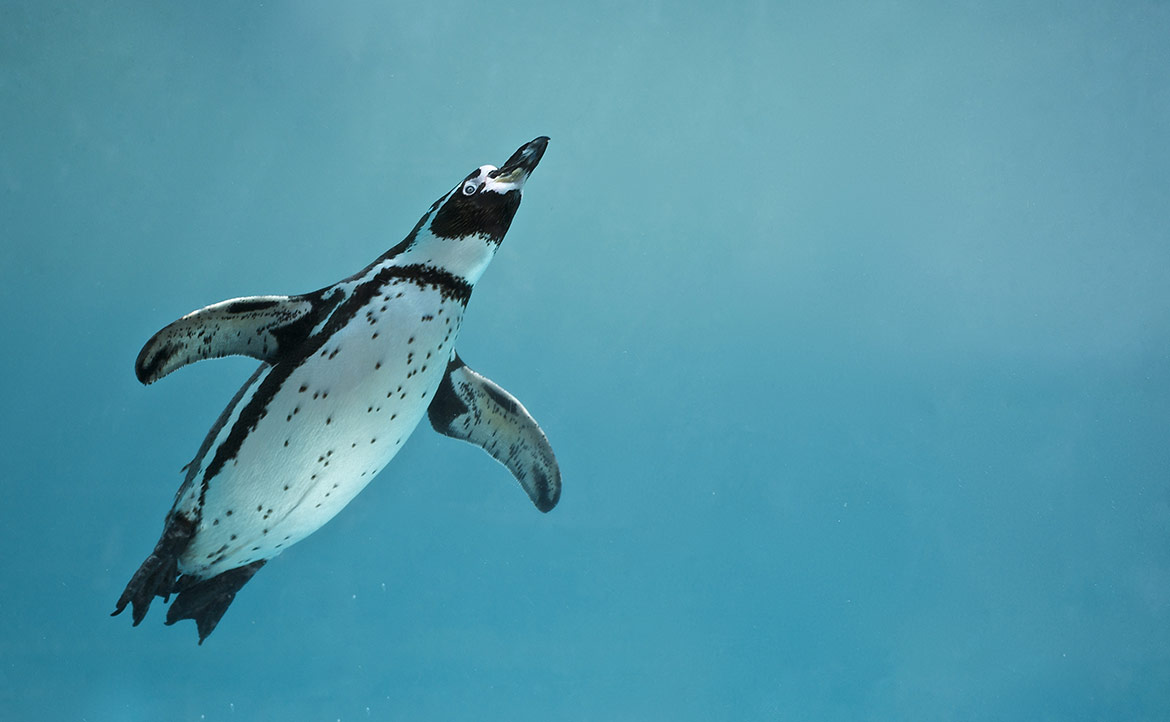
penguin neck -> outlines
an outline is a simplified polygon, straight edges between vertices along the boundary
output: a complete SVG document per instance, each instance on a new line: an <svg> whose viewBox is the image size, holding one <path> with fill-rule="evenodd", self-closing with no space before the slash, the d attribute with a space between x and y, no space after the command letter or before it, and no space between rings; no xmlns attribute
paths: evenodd
<svg viewBox="0 0 1170 722"><path fill-rule="evenodd" d="M403 252L395 260L396 265L420 264L439 268L463 279L470 285L474 285L483 274L499 246L499 242L480 235L472 235L459 238L441 238L428 233L422 234Z"/></svg>

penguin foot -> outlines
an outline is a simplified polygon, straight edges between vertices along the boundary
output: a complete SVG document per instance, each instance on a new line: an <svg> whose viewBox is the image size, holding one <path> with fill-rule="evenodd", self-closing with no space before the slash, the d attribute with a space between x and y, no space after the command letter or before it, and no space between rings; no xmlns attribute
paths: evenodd
<svg viewBox="0 0 1170 722"><path fill-rule="evenodd" d="M210 635L243 585L265 564L266 560L259 560L250 564L232 569L208 579L199 579L187 576L181 577L175 587L179 594L168 610L166 624L171 625L182 619L191 619L196 622L200 644Z"/></svg>
<svg viewBox="0 0 1170 722"><path fill-rule="evenodd" d="M179 556L189 543L194 533L195 525L179 514L169 517L163 534L153 551L137 570L121 595L111 616L118 616L128 604L132 606L133 625L137 626L144 618L154 598L168 599L179 576L177 566Z"/></svg>

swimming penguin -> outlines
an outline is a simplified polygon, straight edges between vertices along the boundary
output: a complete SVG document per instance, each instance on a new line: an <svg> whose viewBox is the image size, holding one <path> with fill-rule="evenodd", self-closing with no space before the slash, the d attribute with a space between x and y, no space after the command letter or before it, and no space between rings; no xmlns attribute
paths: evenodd
<svg viewBox="0 0 1170 722"><path fill-rule="evenodd" d="M543 156L549 139L541 136L518 149L501 167L482 165L431 206L407 237L360 272L331 286L298 296L259 296L227 300L188 314L162 329L147 342L136 360L137 379L147 385L183 366L204 359L244 354L262 362L211 428L186 473L157 545L134 575L116 603L115 616L131 605L134 626L141 622L154 598L178 594L167 611L166 624L189 618L196 622L200 644L214 629L239 590L270 559L317 530L348 504L392 459L426 414L437 432L478 445L511 471L539 510L549 512L560 498L561 478L556 459L543 431L520 402L499 386L466 366L454 348L471 292L500 245L520 204L522 187Z"/></svg>

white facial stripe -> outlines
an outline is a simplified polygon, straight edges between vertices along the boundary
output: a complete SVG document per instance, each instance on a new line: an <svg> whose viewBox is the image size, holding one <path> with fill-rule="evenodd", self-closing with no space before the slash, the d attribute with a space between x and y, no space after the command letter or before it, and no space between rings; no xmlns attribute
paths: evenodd
<svg viewBox="0 0 1170 722"><path fill-rule="evenodd" d="M493 178L489 175L498 169L495 165L482 165L477 172L453 192L470 195L477 190L481 192L489 191L502 194L521 189L528 175L523 170L516 170L504 176ZM483 188L478 187L482 184Z"/></svg>
<svg viewBox="0 0 1170 722"><path fill-rule="evenodd" d="M484 190L490 190L502 194L515 190L521 189L527 177L527 173L522 170L517 169L505 175L494 177L496 178L487 177ZM481 171L488 168L489 172L497 170L494 166L484 166Z"/></svg>

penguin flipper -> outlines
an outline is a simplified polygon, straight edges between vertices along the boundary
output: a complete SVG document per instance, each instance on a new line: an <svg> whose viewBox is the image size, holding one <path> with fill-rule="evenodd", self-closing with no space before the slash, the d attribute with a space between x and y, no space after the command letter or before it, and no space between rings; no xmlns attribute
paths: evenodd
<svg viewBox="0 0 1170 722"><path fill-rule="evenodd" d="M144 384L150 384L181 367L199 360L235 355L243 355L273 364L283 349L305 337L309 325L296 323L309 316L314 309L314 301L304 296L256 296L226 300L193 312L164 327L149 340L138 355L135 365L136 377Z"/></svg>
<svg viewBox="0 0 1170 722"><path fill-rule="evenodd" d="M168 610L165 624L171 625L183 619L191 619L196 622L200 645L211 634L239 591L267 561L259 560L249 564L229 570L207 579L195 579L184 576L177 583L178 595Z"/></svg>
<svg viewBox="0 0 1170 722"><path fill-rule="evenodd" d="M552 448L538 424L518 400L498 385L466 366L456 353L449 363L446 372L428 409L428 415L433 426L439 433L477 445L510 470L539 510L547 512L557 504L561 489L561 476Z"/></svg>

